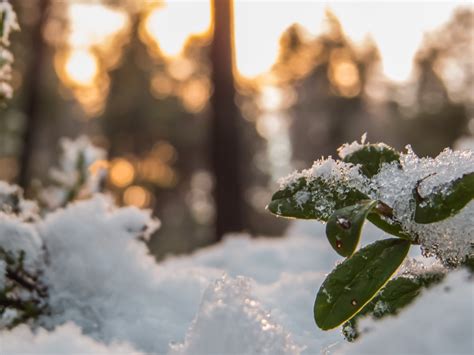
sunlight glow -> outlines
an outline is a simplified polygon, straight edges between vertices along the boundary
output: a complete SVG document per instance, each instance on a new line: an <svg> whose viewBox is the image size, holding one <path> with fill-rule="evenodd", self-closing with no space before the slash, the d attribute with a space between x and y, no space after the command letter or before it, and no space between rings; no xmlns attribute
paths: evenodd
<svg viewBox="0 0 474 355"><path fill-rule="evenodd" d="M65 64L65 71L71 81L75 84L82 86L88 86L93 85L98 73L98 60L94 54L87 50L75 50L70 52L66 59Z"/></svg>
<svg viewBox="0 0 474 355"><path fill-rule="evenodd" d="M111 167L109 173L109 178L113 185L120 187L124 187L130 185L133 181L135 177L135 170L133 165L127 160L122 158L118 158L111 162Z"/></svg>
<svg viewBox="0 0 474 355"><path fill-rule="evenodd" d="M335 1L326 3L314 0L307 0L303 2L282 1L278 2L266 0L255 2L235 0L235 25L236 65L240 74L248 78L256 77L269 71L278 58L280 36L291 24L300 24L308 31L309 36L316 36L324 31L324 15L326 10L333 12L340 21L344 31L356 44L363 44L365 39L372 37L379 49L382 61L383 73L390 79L396 81L406 81L411 73L414 56L421 43L424 33L437 27L449 19L453 10L462 3L458 1L429 3L363 2L347 2ZM271 13L271 19L265 20Z"/></svg>
<svg viewBox="0 0 474 355"><path fill-rule="evenodd" d="M166 1L162 2L147 14L144 23L144 27L145 36L152 40L163 55L167 57L174 57L179 56L182 52L188 39L193 36L199 35L203 35L210 30L211 22L210 0L204 1Z"/></svg>
<svg viewBox="0 0 474 355"><path fill-rule="evenodd" d="M128 18L126 14L98 3L72 2L68 8L68 14L70 30L68 41L69 45L73 47L88 47L96 45L106 45L116 33L123 29L128 24Z"/></svg>
<svg viewBox="0 0 474 355"><path fill-rule="evenodd" d="M55 57L56 70L64 85L72 90L74 97L78 100L88 116L98 115L103 108L108 91L110 82L107 71L119 62L121 55L121 47L124 41L125 34L129 31L130 21L125 11L103 5L99 3L73 2L67 4L66 18L68 19L64 43L59 43L59 47Z"/></svg>
<svg viewBox="0 0 474 355"><path fill-rule="evenodd" d="M138 185L134 185L129 187L124 191L123 198L125 204L135 206L139 208L144 208L149 206L151 200L151 196L150 192L146 189Z"/></svg>

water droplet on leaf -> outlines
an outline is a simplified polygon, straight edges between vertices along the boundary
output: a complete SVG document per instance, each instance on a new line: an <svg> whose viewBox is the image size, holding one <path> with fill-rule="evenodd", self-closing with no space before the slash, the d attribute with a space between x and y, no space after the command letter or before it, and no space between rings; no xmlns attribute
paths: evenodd
<svg viewBox="0 0 474 355"><path fill-rule="evenodd" d="M347 229L346 230L351 228L351 222L347 219L342 217L338 217L340 218L337 218L337 225L343 229Z"/></svg>

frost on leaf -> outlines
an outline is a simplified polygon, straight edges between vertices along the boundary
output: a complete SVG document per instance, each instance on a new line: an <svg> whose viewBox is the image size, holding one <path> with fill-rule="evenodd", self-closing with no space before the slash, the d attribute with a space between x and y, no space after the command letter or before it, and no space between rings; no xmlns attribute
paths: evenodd
<svg viewBox="0 0 474 355"><path fill-rule="evenodd" d="M371 198L382 201L393 209L393 215L400 223L404 231L420 244L425 256L435 256L446 264L453 265L458 265L472 254L472 243L474 239L474 205L471 194L468 202L453 215L448 218L432 223L423 224L415 222L415 214L419 197L424 198L433 195L447 197L454 182L474 172L474 154L471 150L461 151L453 151L447 148L435 158L420 158L407 146L407 153L400 154L400 167L396 164L386 164L382 167L380 172L371 179Z"/></svg>
<svg viewBox="0 0 474 355"><path fill-rule="evenodd" d="M319 160L315 162L311 169L305 170L301 172L296 172L281 181L280 190L273 195L272 199L267 208L273 213L279 216L308 219L315 219L327 221L332 214L338 209L343 207L352 205L368 197L363 192L367 190L366 185L366 181L355 166L328 158L325 160Z"/></svg>
<svg viewBox="0 0 474 355"><path fill-rule="evenodd" d="M407 145L407 152L399 154L384 144L367 144L354 142L341 148L339 152L344 161L337 161L331 158L316 161L312 168L289 176L281 181L280 190L274 194L268 208L273 213L280 216L327 221L336 210L359 203L363 200L370 199L378 202L377 206L367 215L367 219L386 232L420 245L425 256L435 256L447 265L457 266L473 254L472 244L474 239L474 204L472 200L474 192L474 154L471 150L459 151L445 150L435 158L420 158Z"/></svg>

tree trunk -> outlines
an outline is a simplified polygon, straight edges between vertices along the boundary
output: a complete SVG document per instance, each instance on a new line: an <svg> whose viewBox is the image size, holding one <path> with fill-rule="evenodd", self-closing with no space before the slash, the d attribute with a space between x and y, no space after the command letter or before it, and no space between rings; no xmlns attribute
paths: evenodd
<svg viewBox="0 0 474 355"><path fill-rule="evenodd" d="M241 166L239 146L239 126L238 121L240 116L234 100L235 92L233 72L232 17L232 0L213 0L214 16L214 33L210 56L212 67L213 95L211 99L212 109L212 123L211 140L212 158L215 180L216 232L217 241L226 233L243 230L243 196L240 170Z"/></svg>
<svg viewBox="0 0 474 355"><path fill-rule="evenodd" d="M49 0L40 0L38 7L39 16L36 24L33 28L31 55L28 71L26 76L27 80L27 85L25 88L25 113L27 118L24 129L23 138L23 144L20 159L20 170L18 178L18 184L26 190L30 180L30 176L31 160L34 149L34 135L38 128L39 124L39 111L41 87L41 80L45 46L43 35L43 31L46 21L47 13L47 9L49 5Z"/></svg>

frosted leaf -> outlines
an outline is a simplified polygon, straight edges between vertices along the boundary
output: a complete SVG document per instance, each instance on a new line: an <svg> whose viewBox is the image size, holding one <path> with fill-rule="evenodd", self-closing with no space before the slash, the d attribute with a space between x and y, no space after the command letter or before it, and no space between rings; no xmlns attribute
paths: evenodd
<svg viewBox="0 0 474 355"><path fill-rule="evenodd" d="M386 313L390 311L390 307L389 304L381 300L380 300L378 301L377 301L374 307L374 311L373 309L374 315L375 317L379 317Z"/></svg>
<svg viewBox="0 0 474 355"><path fill-rule="evenodd" d="M306 218L326 220L333 214L335 210L367 197L363 194L368 191L368 181L366 177L361 174L358 167L347 163L335 160L330 157L327 159L321 159L315 162L311 168L300 172L295 172L285 178L280 180L280 190L272 196L272 200L267 208L278 215L301 218Z"/></svg>
<svg viewBox="0 0 474 355"><path fill-rule="evenodd" d="M474 153L470 151L453 151L447 148L435 158L419 158L407 145L407 153L401 155L400 159L401 167L396 164L385 164L377 175L372 178L370 198L380 200L393 208L394 217L401 223L404 230L415 237L420 242L423 252L428 256L434 255L447 264L458 264L466 258L472 251L472 245L474 238L474 205L472 201L454 216L435 223L425 224L414 223L414 213L416 205L414 194L416 188L421 197L425 197L441 186L449 186L449 183L465 175L474 171Z"/></svg>

